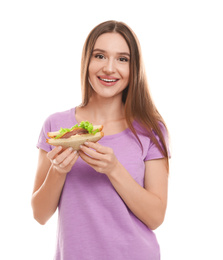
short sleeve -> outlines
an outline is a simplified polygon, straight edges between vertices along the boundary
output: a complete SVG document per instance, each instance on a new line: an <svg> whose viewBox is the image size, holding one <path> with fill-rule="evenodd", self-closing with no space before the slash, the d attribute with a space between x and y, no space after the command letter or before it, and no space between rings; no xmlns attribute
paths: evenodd
<svg viewBox="0 0 223 260"><path fill-rule="evenodd" d="M145 158L145 161L150 160L159 159L164 158L163 154L160 151L156 145L151 139L147 154ZM168 152L168 156L170 159L171 155L170 157L169 145L168 136L166 128L162 125L160 125L162 133L163 133L165 141L167 146ZM155 133L154 133L157 140L160 145L162 146L159 136Z"/></svg>
<svg viewBox="0 0 223 260"><path fill-rule="evenodd" d="M50 120L51 119L47 118L44 123L40 132L39 138L36 147L45 150L47 152L51 151L52 149L51 145L49 145L46 141L47 137L48 139L47 133L51 131L51 127Z"/></svg>

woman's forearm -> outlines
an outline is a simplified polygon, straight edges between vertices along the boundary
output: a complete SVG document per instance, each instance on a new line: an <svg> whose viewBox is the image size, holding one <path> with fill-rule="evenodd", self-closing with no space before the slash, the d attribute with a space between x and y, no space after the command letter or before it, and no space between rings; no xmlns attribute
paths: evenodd
<svg viewBox="0 0 223 260"><path fill-rule="evenodd" d="M138 218L151 229L153 230L162 224L165 214L166 206L159 197L144 188L137 183L123 166L119 163L118 168L110 174L108 176L113 186L116 190L125 203L132 212Z"/></svg>
<svg viewBox="0 0 223 260"><path fill-rule="evenodd" d="M31 202L32 204L34 218L42 225L46 223L49 218L53 215L57 208L61 193L66 179L66 175L58 173L56 169L51 166L49 170L45 180L39 189L37 190L33 193Z"/></svg>

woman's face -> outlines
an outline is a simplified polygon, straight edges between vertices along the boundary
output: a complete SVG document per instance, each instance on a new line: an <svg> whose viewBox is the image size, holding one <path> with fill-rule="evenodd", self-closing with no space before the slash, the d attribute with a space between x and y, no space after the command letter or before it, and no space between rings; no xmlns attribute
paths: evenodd
<svg viewBox="0 0 223 260"><path fill-rule="evenodd" d="M122 97L122 91L127 87L129 82L130 60L130 51L128 46L124 38L118 33L104 33L98 37L95 44L90 62L88 71L89 79L91 85L94 90L94 94L98 95L105 98L118 97L116 96Z"/></svg>

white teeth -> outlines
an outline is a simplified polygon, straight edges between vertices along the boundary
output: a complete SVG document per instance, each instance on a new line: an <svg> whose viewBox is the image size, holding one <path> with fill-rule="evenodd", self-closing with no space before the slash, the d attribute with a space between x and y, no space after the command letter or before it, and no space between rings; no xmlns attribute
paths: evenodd
<svg viewBox="0 0 223 260"><path fill-rule="evenodd" d="M106 82L114 82L118 80L116 79L105 79L99 78L102 80Z"/></svg>

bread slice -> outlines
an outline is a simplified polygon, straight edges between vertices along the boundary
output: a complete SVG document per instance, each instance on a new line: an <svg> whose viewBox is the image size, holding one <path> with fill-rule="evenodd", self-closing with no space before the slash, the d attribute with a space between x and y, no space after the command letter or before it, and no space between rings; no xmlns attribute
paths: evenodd
<svg viewBox="0 0 223 260"><path fill-rule="evenodd" d="M75 150L79 150L80 149L80 145L84 144L84 143L89 141L92 142L96 142L100 140L104 135L104 133L102 132L98 132L95 134L88 134L76 135L69 137L71 138L51 139L47 139L47 143L54 146L61 146L65 148L70 147L71 147ZM97 127L96 129L98 129Z"/></svg>

